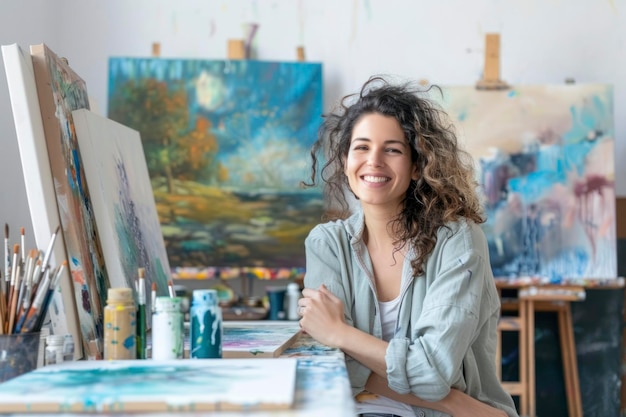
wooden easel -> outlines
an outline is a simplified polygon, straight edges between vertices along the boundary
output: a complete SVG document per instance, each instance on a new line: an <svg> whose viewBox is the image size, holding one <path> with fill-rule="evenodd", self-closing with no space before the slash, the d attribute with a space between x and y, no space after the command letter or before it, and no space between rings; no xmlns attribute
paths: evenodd
<svg viewBox="0 0 626 417"><path fill-rule="evenodd" d="M480 90L499 90L508 89L509 87L505 82L500 79L500 34L491 33L486 34L485 55L483 78L476 83L476 88Z"/></svg>
<svg viewBox="0 0 626 417"><path fill-rule="evenodd" d="M520 414L524 416L536 417L535 347L535 312L557 312L559 338L563 367L568 413L570 417L583 417L578 369L570 303L574 301L581 301L585 299L585 287L578 285L522 285L497 283L499 293L503 289L517 289L517 299L502 299L502 312L518 313L512 316L503 315L498 325L498 337L496 357L498 376L501 377L501 333L505 331L516 331L519 335L519 381L503 382L502 385L508 393L520 397Z"/></svg>

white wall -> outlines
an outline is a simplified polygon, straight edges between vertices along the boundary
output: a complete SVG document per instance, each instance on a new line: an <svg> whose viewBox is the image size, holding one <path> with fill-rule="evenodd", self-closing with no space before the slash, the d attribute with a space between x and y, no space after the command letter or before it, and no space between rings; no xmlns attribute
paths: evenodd
<svg viewBox="0 0 626 417"><path fill-rule="evenodd" d="M36 247L30 217L14 125L3 61L0 65L0 222L2 231L0 236L4 237L4 223L8 223L12 243L19 243L19 235L21 226L25 228L28 249ZM24 2L17 0L0 2L0 45L5 45L17 43L27 52L30 44L48 43L52 49L59 47L57 25L52 17L56 14L54 2L46 0L31 0Z"/></svg>
<svg viewBox="0 0 626 417"><path fill-rule="evenodd" d="M227 39L245 37L244 24L252 22L259 23L255 44L255 58L265 60L296 60L296 46L304 45L307 60L324 64L325 108L329 107L344 94L355 91L371 74L382 73L427 80L440 85L473 84L480 79L483 65L484 35L489 32L501 33L501 77L510 84L538 84L563 83L566 78L573 78L579 83L609 83L615 86L616 167L617 195L626 197L626 165L619 162L626 153L626 118L620 117L626 108L626 0L473 0L298 0L98 0L76 0L40 1L3 0L0 7L0 44L18 43L25 49L32 43L46 42L58 55L67 57L72 67L85 80L96 111L106 115L108 60L110 56L150 56L152 42L160 42L162 57L224 59L227 53ZM10 221L12 231L29 222L25 193L19 177L20 169L15 136L5 82L0 81L0 212L0 221Z"/></svg>

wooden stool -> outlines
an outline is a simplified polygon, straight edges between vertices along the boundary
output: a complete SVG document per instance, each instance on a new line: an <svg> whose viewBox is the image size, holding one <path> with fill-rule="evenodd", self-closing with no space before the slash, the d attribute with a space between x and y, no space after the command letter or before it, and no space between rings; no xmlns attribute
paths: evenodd
<svg viewBox="0 0 626 417"><path fill-rule="evenodd" d="M558 327L561 353L563 364L566 395L568 407L568 416L573 417L582 417L582 404L571 313L570 302L583 300L585 296L584 288L580 286L560 286L523 287L519 289L517 301L502 301L502 311L518 312L517 316L502 316L498 326L497 369L501 369L501 332L509 330L518 331L520 336L519 361L520 376L519 381L501 383L503 387L512 395L520 396L520 414L524 416L536 417L535 352L534 330L535 312L556 312L558 317ZM512 320L515 324L513 328L507 323Z"/></svg>
<svg viewBox="0 0 626 417"><path fill-rule="evenodd" d="M519 397L520 413L523 416L528 416L529 400L528 361L526 360L528 357L527 348L528 344L527 305L527 301L512 301L508 302L502 302L502 311L505 311L505 303L507 311L517 312L517 315L509 316L501 316L497 328L496 368L498 377L501 382L503 387L510 395ZM517 381L502 381L501 370L501 365L502 361L501 357L502 335L505 331L518 333L518 339L519 353L518 357L519 377Z"/></svg>

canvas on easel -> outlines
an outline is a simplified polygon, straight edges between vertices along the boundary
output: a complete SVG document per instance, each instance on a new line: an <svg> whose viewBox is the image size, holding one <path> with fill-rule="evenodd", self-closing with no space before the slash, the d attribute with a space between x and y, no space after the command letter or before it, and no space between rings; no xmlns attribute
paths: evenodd
<svg viewBox="0 0 626 417"><path fill-rule="evenodd" d="M608 280L617 278L613 106L613 91L611 85L599 84L518 86L503 91L479 91L470 86L444 87L443 107L453 120L461 141L474 158L487 219L484 228L489 244L491 266L497 277L538 277L549 282L593 279Z"/></svg>
<svg viewBox="0 0 626 417"><path fill-rule="evenodd" d="M45 45L31 45L31 55L33 63L39 103L59 214L74 291L82 335L83 344L90 356L101 356L103 352L103 307L106 301L106 291L111 285L106 271L96 225L93 214L93 209L75 133L71 111L82 108L89 108L86 84L69 66L66 61L60 58Z"/></svg>
<svg viewBox="0 0 626 417"><path fill-rule="evenodd" d="M56 197L46 145L31 56L24 53L17 44L2 46L2 52L9 90L21 161L33 230L36 243L39 248L47 248L53 232L60 223ZM55 293L48 311L54 334L72 334L75 344L75 359L83 358L82 338L72 283L67 269L65 269L60 282L60 290ZM60 232L57 237L50 258L52 266L59 266L66 258L64 237Z"/></svg>
<svg viewBox="0 0 626 417"><path fill-rule="evenodd" d="M140 131L170 264L177 275L182 268L191 277L195 268L198 277L218 268L218 273L226 275L231 270L244 267L270 270L266 275L290 277L294 270L305 268L303 240L323 214L324 202L321 188L302 189L300 182L307 179L310 146L315 142L322 111L322 65L318 63L228 60L139 58L115 58L109 59L109 85L108 118Z"/></svg>
<svg viewBox="0 0 626 417"><path fill-rule="evenodd" d="M85 109L80 109L72 112L77 137L87 182L90 188L94 213L107 268L108 275L118 277L116 281L125 280L125 287L134 288L134 282L140 267L145 269L146 286L149 293L152 283L157 283L158 295L167 295L167 285L170 275L170 269L156 209L140 136L137 131ZM151 300L149 296L146 300L146 310L151 311ZM148 326L151 320L147 317Z"/></svg>

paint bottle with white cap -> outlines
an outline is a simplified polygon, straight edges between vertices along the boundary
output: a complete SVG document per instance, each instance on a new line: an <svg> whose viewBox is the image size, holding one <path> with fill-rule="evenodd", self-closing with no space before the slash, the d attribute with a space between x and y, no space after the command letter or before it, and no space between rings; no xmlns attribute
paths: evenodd
<svg viewBox="0 0 626 417"><path fill-rule="evenodd" d="M300 287L297 283L293 282L287 285L287 289L285 297L285 306L286 316L287 320L299 320L300 318L298 312L298 301L301 297Z"/></svg>
<svg viewBox="0 0 626 417"><path fill-rule="evenodd" d="M179 297L156 296L154 310L152 316L152 359L159 360L182 359L184 351L184 323L182 309L182 299Z"/></svg>

